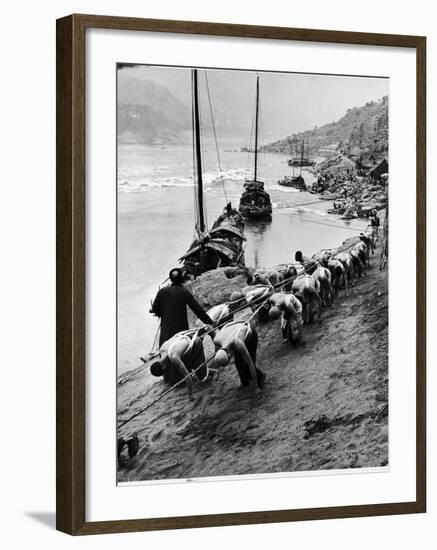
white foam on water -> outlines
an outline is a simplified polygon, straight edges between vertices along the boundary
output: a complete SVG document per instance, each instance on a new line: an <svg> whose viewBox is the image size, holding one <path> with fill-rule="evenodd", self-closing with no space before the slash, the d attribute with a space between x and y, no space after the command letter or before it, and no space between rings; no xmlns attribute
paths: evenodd
<svg viewBox="0 0 437 550"><path fill-rule="evenodd" d="M143 192L155 188L163 188L186 187L193 187L194 184L193 181L188 178L170 178L163 181L151 180L143 180L133 181L123 180L118 183L118 188L119 192L128 193Z"/></svg>
<svg viewBox="0 0 437 550"><path fill-rule="evenodd" d="M301 192L297 189L292 187L287 187L281 186L278 184L276 184L268 188L269 190L273 190L282 192L287 193L298 193Z"/></svg>
<svg viewBox="0 0 437 550"><path fill-rule="evenodd" d="M194 184L192 176L188 177L178 176L163 176L150 174L150 177L144 177L133 180L121 177L119 179L118 186L119 192L143 192L155 188L192 187ZM214 187L219 185L233 183L240 183L244 181L246 172L242 169L231 169L222 172L222 176L216 173L204 173L203 177L204 185ZM161 166L153 169L154 172L164 172L169 167Z"/></svg>

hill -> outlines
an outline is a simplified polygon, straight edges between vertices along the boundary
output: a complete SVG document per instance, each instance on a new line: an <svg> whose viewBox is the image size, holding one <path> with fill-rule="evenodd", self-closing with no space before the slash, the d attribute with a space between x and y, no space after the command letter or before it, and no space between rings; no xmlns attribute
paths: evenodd
<svg viewBox="0 0 437 550"><path fill-rule="evenodd" d="M290 154L292 149L300 149L302 141L305 138L305 153L312 155L332 156L337 150L356 161L364 153L371 153L378 157L383 157L387 155L388 147L388 95L377 101L371 101L360 107L355 107L347 110L346 114L339 120L304 132L297 133L267 145L262 149L266 151Z"/></svg>
<svg viewBox="0 0 437 550"><path fill-rule="evenodd" d="M118 70L118 98L117 103L118 137L119 143L134 143L155 144L168 143L179 144L191 142L192 123L191 118L191 93L181 94L186 103L177 98L166 85L134 76L127 71ZM250 124L250 107L247 105L247 114L239 104L235 105L231 102L225 103L226 95L222 90L216 94L220 101L214 102L214 120L216 129L221 138L241 140L243 135L246 140L250 131L244 126ZM213 132L210 111L206 90L201 86L200 100L201 122L201 129L204 137L213 137Z"/></svg>
<svg viewBox="0 0 437 550"><path fill-rule="evenodd" d="M187 139L191 132L191 111L171 94L166 87L147 80L142 80L126 75L120 70L118 81L118 137L120 143L145 143L176 142Z"/></svg>

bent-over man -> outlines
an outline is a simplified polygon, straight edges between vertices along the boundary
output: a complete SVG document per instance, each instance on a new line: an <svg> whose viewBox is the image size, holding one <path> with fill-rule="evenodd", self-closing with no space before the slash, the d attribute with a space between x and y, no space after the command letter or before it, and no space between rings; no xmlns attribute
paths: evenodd
<svg viewBox="0 0 437 550"><path fill-rule="evenodd" d="M354 245L353 250L357 251L360 259L363 265L369 267L369 251L368 247L364 241L360 240L359 242Z"/></svg>
<svg viewBox="0 0 437 550"><path fill-rule="evenodd" d="M333 259L341 262L344 268L348 285L353 286L353 281L354 269L353 258L349 252L341 252L336 254Z"/></svg>
<svg viewBox="0 0 437 550"><path fill-rule="evenodd" d="M351 257L354 270L354 274L359 278L361 278L361 277L364 272L364 267L365 267L362 260L362 256L359 250L358 250L354 248L349 252Z"/></svg>
<svg viewBox="0 0 437 550"><path fill-rule="evenodd" d="M328 261L328 268L331 272L332 288L336 298L340 289L344 286L347 294L348 292L348 281L345 269L341 261L333 258Z"/></svg>
<svg viewBox="0 0 437 550"><path fill-rule="evenodd" d="M333 300L333 292L331 282L331 274L330 270L326 267L319 265L312 275L316 280L319 284L320 289L319 294L322 300L322 304L326 306L332 304Z"/></svg>
<svg viewBox="0 0 437 550"><path fill-rule="evenodd" d="M157 377L162 376L167 384L173 385L185 378L193 371L197 370L195 374L199 381L205 381L208 375L208 368L205 364L205 358L202 340L199 334L202 331L196 330L181 331L175 335L161 345L159 351L160 358L150 366L150 371L152 375ZM192 387L192 379L190 375L186 381L188 391L189 399L193 400Z"/></svg>
<svg viewBox="0 0 437 550"><path fill-rule="evenodd" d="M202 307L196 300L190 291L183 286L183 277L181 268L175 268L170 271L169 276L171 284L159 290L150 311L157 316L161 318L161 327L159 343L160 346L174 335L178 333L189 329L187 314L187 305L191 309L200 320L205 324L212 325L212 321Z"/></svg>
<svg viewBox="0 0 437 550"><path fill-rule="evenodd" d="M230 300L240 300L239 304L242 305L243 300L247 303L253 312L257 311L256 319L263 323L268 322L268 303L267 299L269 294L273 292L273 287L266 285L260 285L252 286L248 285L239 291L234 291L231 295Z"/></svg>
<svg viewBox="0 0 437 550"><path fill-rule="evenodd" d="M207 314L213 322L213 328L208 331L210 336L213 340L220 327L229 322L234 321L234 312L241 307L242 301L245 297L240 293L236 294L232 293L231 296L231 301L216 305L210 308L207 312ZM200 325L201 322L197 320L196 324Z"/></svg>
<svg viewBox="0 0 437 550"><path fill-rule="evenodd" d="M295 261L301 263L304 268L305 272L310 275L316 270L319 265L319 262L313 258L304 257L301 251L297 251L295 254Z"/></svg>
<svg viewBox="0 0 437 550"><path fill-rule="evenodd" d="M255 393L259 392L264 386L266 374L256 367L256 356L258 337L255 327L248 322L235 321L227 324L221 328L214 339L216 350L215 360L217 365L222 367L228 365L234 355L235 365L241 382L241 386L245 387L252 383Z"/></svg>
<svg viewBox="0 0 437 550"><path fill-rule="evenodd" d="M269 302L271 307L269 313L269 318L273 320L278 318L282 312L281 325L282 337L292 343L297 342L301 344L303 343L302 329L303 322L302 317L302 305L298 298L291 293L276 293L270 297Z"/></svg>
<svg viewBox="0 0 437 550"><path fill-rule="evenodd" d="M300 301L303 307L303 317L305 324L310 322L311 315L315 309L317 313L318 320L321 321L322 301L319 295L320 287L318 281L313 277L309 275L302 275L293 281L292 290L295 295Z"/></svg>

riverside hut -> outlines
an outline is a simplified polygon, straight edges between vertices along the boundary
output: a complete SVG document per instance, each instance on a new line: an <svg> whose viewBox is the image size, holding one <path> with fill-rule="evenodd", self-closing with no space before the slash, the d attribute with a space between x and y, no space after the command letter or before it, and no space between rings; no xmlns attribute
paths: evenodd
<svg viewBox="0 0 437 550"><path fill-rule="evenodd" d="M386 159L383 159L378 165L369 172L370 179L374 182L379 181L382 175L388 173L389 168L388 163Z"/></svg>

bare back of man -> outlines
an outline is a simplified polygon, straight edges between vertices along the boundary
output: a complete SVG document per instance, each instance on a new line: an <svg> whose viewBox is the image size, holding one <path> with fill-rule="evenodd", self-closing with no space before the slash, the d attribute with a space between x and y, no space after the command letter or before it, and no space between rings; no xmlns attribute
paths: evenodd
<svg viewBox="0 0 437 550"><path fill-rule="evenodd" d="M188 391L189 399L193 400L192 383L192 379L190 373L194 371L196 376L200 381L205 380L208 374L208 370L205 362L205 358L202 341L198 334L198 330L187 330L178 333L163 343L159 350L160 359L152 364L150 368L151 373L155 376L162 376L166 382L172 385L186 378L186 383Z"/></svg>
<svg viewBox="0 0 437 550"><path fill-rule="evenodd" d="M348 282L345 269L341 261L333 258L328 261L328 268L331 273L332 287L334 292L334 296L337 297L338 295L338 291L344 286L347 294L348 290Z"/></svg>
<svg viewBox="0 0 437 550"><path fill-rule="evenodd" d="M247 286L242 289L242 293L246 302L250 307L253 312L258 311L256 316L259 321L265 323L268 321L268 307L267 300L269 296L274 290L271 286L267 285L258 285L254 286ZM263 307L264 301L265 303Z"/></svg>
<svg viewBox="0 0 437 550"><path fill-rule="evenodd" d="M214 342L216 349L216 355L215 357L217 366L226 366L234 356L235 364L242 386L247 386L252 385L255 394L264 386L265 375L261 370L256 367L256 354L258 339L257 333L254 327L247 322L234 321L223 326L214 338Z"/></svg>
<svg viewBox="0 0 437 550"><path fill-rule="evenodd" d="M309 323L313 313L315 311L318 321L321 322L322 301L319 295L320 287L318 281L313 276L307 275L302 275L293 281L292 291L301 302L303 307L303 318L305 323Z"/></svg>
<svg viewBox="0 0 437 550"><path fill-rule="evenodd" d="M270 305L269 317L272 319L276 319L282 312L281 325L282 337L291 343L303 343L302 328L303 323L302 316L302 305L298 298L291 293L276 293L270 297L269 303Z"/></svg>
<svg viewBox="0 0 437 550"><path fill-rule="evenodd" d="M319 265L312 275L319 283L320 289L320 296L324 305L326 306L332 304L334 298L332 289L331 280L331 273L328 268L321 265Z"/></svg>
<svg viewBox="0 0 437 550"><path fill-rule="evenodd" d="M354 268L352 256L349 252L341 252L335 255L334 259L339 260L343 265L346 275L347 283L352 286L353 282Z"/></svg>

